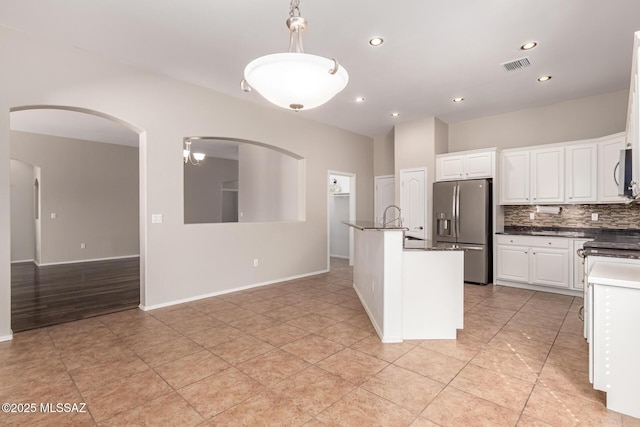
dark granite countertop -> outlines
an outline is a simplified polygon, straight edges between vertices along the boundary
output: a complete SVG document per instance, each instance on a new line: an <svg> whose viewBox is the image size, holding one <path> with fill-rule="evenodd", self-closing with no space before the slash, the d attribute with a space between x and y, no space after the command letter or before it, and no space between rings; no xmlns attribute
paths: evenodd
<svg viewBox="0 0 640 427"><path fill-rule="evenodd" d="M389 225L385 227L380 224L373 221L359 220L354 221L343 221L342 223L348 226L356 228L362 230L374 230L383 231L404 230L408 230L408 228L404 227L389 226Z"/></svg>
<svg viewBox="0 0 640 427"><path fill-rule="evenodd" d="M413 239L405 239L403 250L408 250L437 251L457 251L464 250L464 248L461 248L456 245L448 244L445 246L443 245L439 245L435 242L431 240L427 240Z"/></svg>
<svg viewBox="0 0 640 427"><path fill-rule="evenodd" d="M518 226L508 226L501 232L495 234L514 235L539 236L556 237L596 239L603 238L608 239L623 238L631 236L640 239L640 230L630 229L584 228L556 227L540 227Z"/></svg>

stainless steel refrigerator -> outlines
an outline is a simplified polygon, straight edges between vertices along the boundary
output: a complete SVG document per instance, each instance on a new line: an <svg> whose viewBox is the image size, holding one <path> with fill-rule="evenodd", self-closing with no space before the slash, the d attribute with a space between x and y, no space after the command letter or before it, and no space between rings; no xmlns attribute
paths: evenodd
<svg viewBox="0 0 640 427"><path fill-rule="evenodd" d="M492 281L492 185L491 179L478 179L461 181L439 182L433 184L433 216L434 220L433 239L438 246L456 246L465 250L464 259L464 281L473 283L487 284Z"/></svg>

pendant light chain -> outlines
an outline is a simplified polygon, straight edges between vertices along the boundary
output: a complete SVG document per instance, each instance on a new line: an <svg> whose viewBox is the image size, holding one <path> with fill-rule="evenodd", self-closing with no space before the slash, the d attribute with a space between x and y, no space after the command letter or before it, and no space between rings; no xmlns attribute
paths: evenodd
<svg viewBox="0 0 640 427"><path fill-rule="evenodd" d="M303 34L307 24L305 19L300 16L300 0L291 0L289 16L287 22L287 26L290 32L289 53L304 53L303 42Z"/></svg>
<svg viewBox="0 0 640 427"><path fill-rule="evenodd" d="M289 13L291 17L298 16L300 16L300 12L299 8L300 4L300 0L291 0L290 11Z"/></svg>

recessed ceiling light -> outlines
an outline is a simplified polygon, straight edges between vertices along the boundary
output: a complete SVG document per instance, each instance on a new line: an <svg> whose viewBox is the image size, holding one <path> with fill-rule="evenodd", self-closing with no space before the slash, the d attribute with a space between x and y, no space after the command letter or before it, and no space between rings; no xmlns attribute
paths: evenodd
<svg viewBox="0 0 640 427"><path fill-rule="evenodd" d="M542 76L537 79L540 82L545 82L551 79L553 77L549 75L544 75L546 76Z"/></svg>
<svg viewBox="0 0 640 427"><path fill-rule="evenodd" d="M355 98L355 102L360 103L364 102L365 100L365 98L361 96Z"/></svg>
<svg viewBox="0 0 640 427"><path fill-rule="evenodd" d="M453 101L454 102L456 103L464 101L464 98L462 97L456 97L458 98L454 98Z"/></svg>
<svg viewBox="0 0 640 427"><path fill-rule="evenodd" d="M390 114L392 115L390 116L395 117L397 117L401 114L397 112L395 112Z"/></svg>
<svg viewBox="0 0 640 427"><path fill-rule="evenodd" d="M534 48L537 46L537 42L535 42L531 41L533 42L528 42L524 44L519 48L522 50L529 50Z"/></svg>
<svg viewBox="0 0 640 427"><path fill-rule="evenodd" d="M381 38L379 37L375 37L371 39L370 38L369 43L370 45L376 47L381 45L385 41Z"/></svg>

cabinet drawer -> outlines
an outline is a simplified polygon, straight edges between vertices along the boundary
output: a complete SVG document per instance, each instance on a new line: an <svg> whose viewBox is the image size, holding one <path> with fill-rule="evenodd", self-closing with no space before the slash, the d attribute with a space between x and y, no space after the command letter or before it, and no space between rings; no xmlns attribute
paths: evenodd
<svg viewBox="0 0 640 427"><path fill-rule="evenodd" d="M568 238L545 237L514 235L496 235L496 243L502 245L530 246L531 247L549 248L568 249L570 242Z"/></svg>

